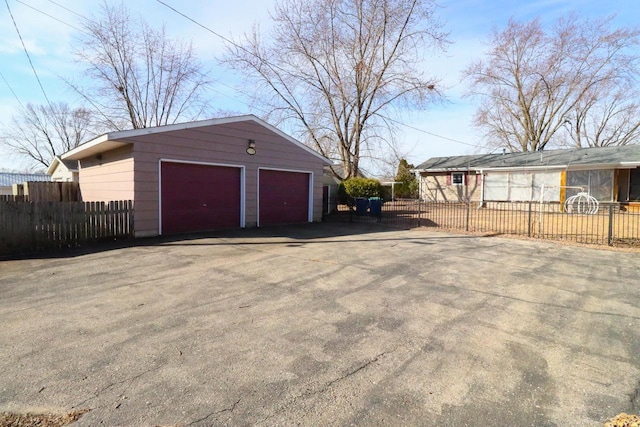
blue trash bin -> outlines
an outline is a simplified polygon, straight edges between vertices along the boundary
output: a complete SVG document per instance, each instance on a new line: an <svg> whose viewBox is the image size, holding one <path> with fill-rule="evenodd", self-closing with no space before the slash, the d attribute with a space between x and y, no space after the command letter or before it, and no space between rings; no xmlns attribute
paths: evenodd
<svg viewBox="0 0 640 427"><path fill-rule="evenodd" d="M369 199L365 198L356 198L356 215L366 215L369 207Z"/></svg>
<svg viewBox="0 0 640 427"><path fill-rule="evenodd" d="M370 214L374 216L381 216L382 210L382 199L379 197L373 197L368 199L369 203Z"/></svg>

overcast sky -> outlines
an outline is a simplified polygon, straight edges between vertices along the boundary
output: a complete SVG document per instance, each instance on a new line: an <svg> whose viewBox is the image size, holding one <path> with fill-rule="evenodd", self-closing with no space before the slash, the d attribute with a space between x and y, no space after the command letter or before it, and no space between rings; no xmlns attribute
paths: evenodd
<svg viewBox="0 0 640 427"><path fill-rule="evenodd" d="M445 54L425 63L427 74L441 77L448 102L402 119L407 124L399 138L410 162L417 164L430 157L482 153L480 133L470 124L475 108L474 101L461 97L465 87L461 79L461 71L469 62L482 56L487 35L492 27L503 28L510 17L526 21L539 16L544 25L572 11L589 18L617 13L616 24L630 26L640 24L640 6L636 0L518 0L441 0L439 14L453 43ZM6 0L49 99L53 101L65 101L73 105L81 105L60 78L80 79L78 65L74 63L71 53L82 18L98 12L100 0ZM237 86L239 77L218 66L215 58L223 52L222 40L179 15L156 0L131 0L126 3L134 16L140 15L152 25L166 24L170 36L193 41L200 58L212 72L215 83L210 94L213 104L221 109L246 114L253 113ZM0 125L6 125L21 103L45 104L45 100L21 44L7 7L4 3L0 10ZM162 0L176 9L222 35L238 39L256 23L265 31L270 25L268 10L273 6L274 0L241 0L234 2L218 0ZM0 156L0 168L20 169L24 166L3 152Z"/></svg>

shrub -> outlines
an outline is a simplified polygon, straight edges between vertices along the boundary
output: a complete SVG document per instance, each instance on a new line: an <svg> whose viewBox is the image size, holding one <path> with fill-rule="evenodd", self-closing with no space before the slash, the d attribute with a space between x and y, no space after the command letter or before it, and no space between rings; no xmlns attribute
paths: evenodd
<svg viewBox="0 0 640 427"><path fill-rule="evenodd" d="M357 177L353 177L342 182L339 187L339 194L341 201L345 202L352 198L363 197L367 198L374 197L382 197L382 187L379 181L369 178Z"/></svg>

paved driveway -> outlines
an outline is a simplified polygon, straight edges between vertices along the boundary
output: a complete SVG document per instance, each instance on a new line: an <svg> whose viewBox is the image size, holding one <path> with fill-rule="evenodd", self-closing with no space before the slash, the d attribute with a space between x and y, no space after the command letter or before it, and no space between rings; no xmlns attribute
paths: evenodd
<svg viewBox="0 0 640 427"><path fill-rule="evenodd" d="M323 224L294 228L252 230L184 241L151 241L141 246L67 257L0 262L0 411L25 411L90 409L76 425L251 425L596 426L621 412L640 412L640 262L637 254L561 246L550 243L454 235L425 231L391 231L373 225Z"/></svg>

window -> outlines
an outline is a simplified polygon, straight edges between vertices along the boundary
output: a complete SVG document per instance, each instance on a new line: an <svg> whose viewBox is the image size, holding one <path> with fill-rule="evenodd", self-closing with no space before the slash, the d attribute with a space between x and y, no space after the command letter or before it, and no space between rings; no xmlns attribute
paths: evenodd
<svg viewBox="0 0 640 427"><path fill-rule="evenodd" d="M484 186L484 200L489 201L538 201L542 198L545 201L559 201L560 187L560 172L555 171L551 172L547 171L539 172L491 172L486 172Z"/></svg>
<svg viewBox="0 0 640 427"><path fill-rule="evenodd" d="M566 197L568 198L582 191L587 193L601 202L611 201L613 193L613 170L581 170L577 171L567 171L566 178L566 185L569 187L566 191Z"/></svg>
<svg viewBox="0 0 640 427"><path fill-rule="evenodd" d="M464 179L464 174L462 173L452 173L452 177L451 182L452 180L452 185L463 185Z"/></svg>

